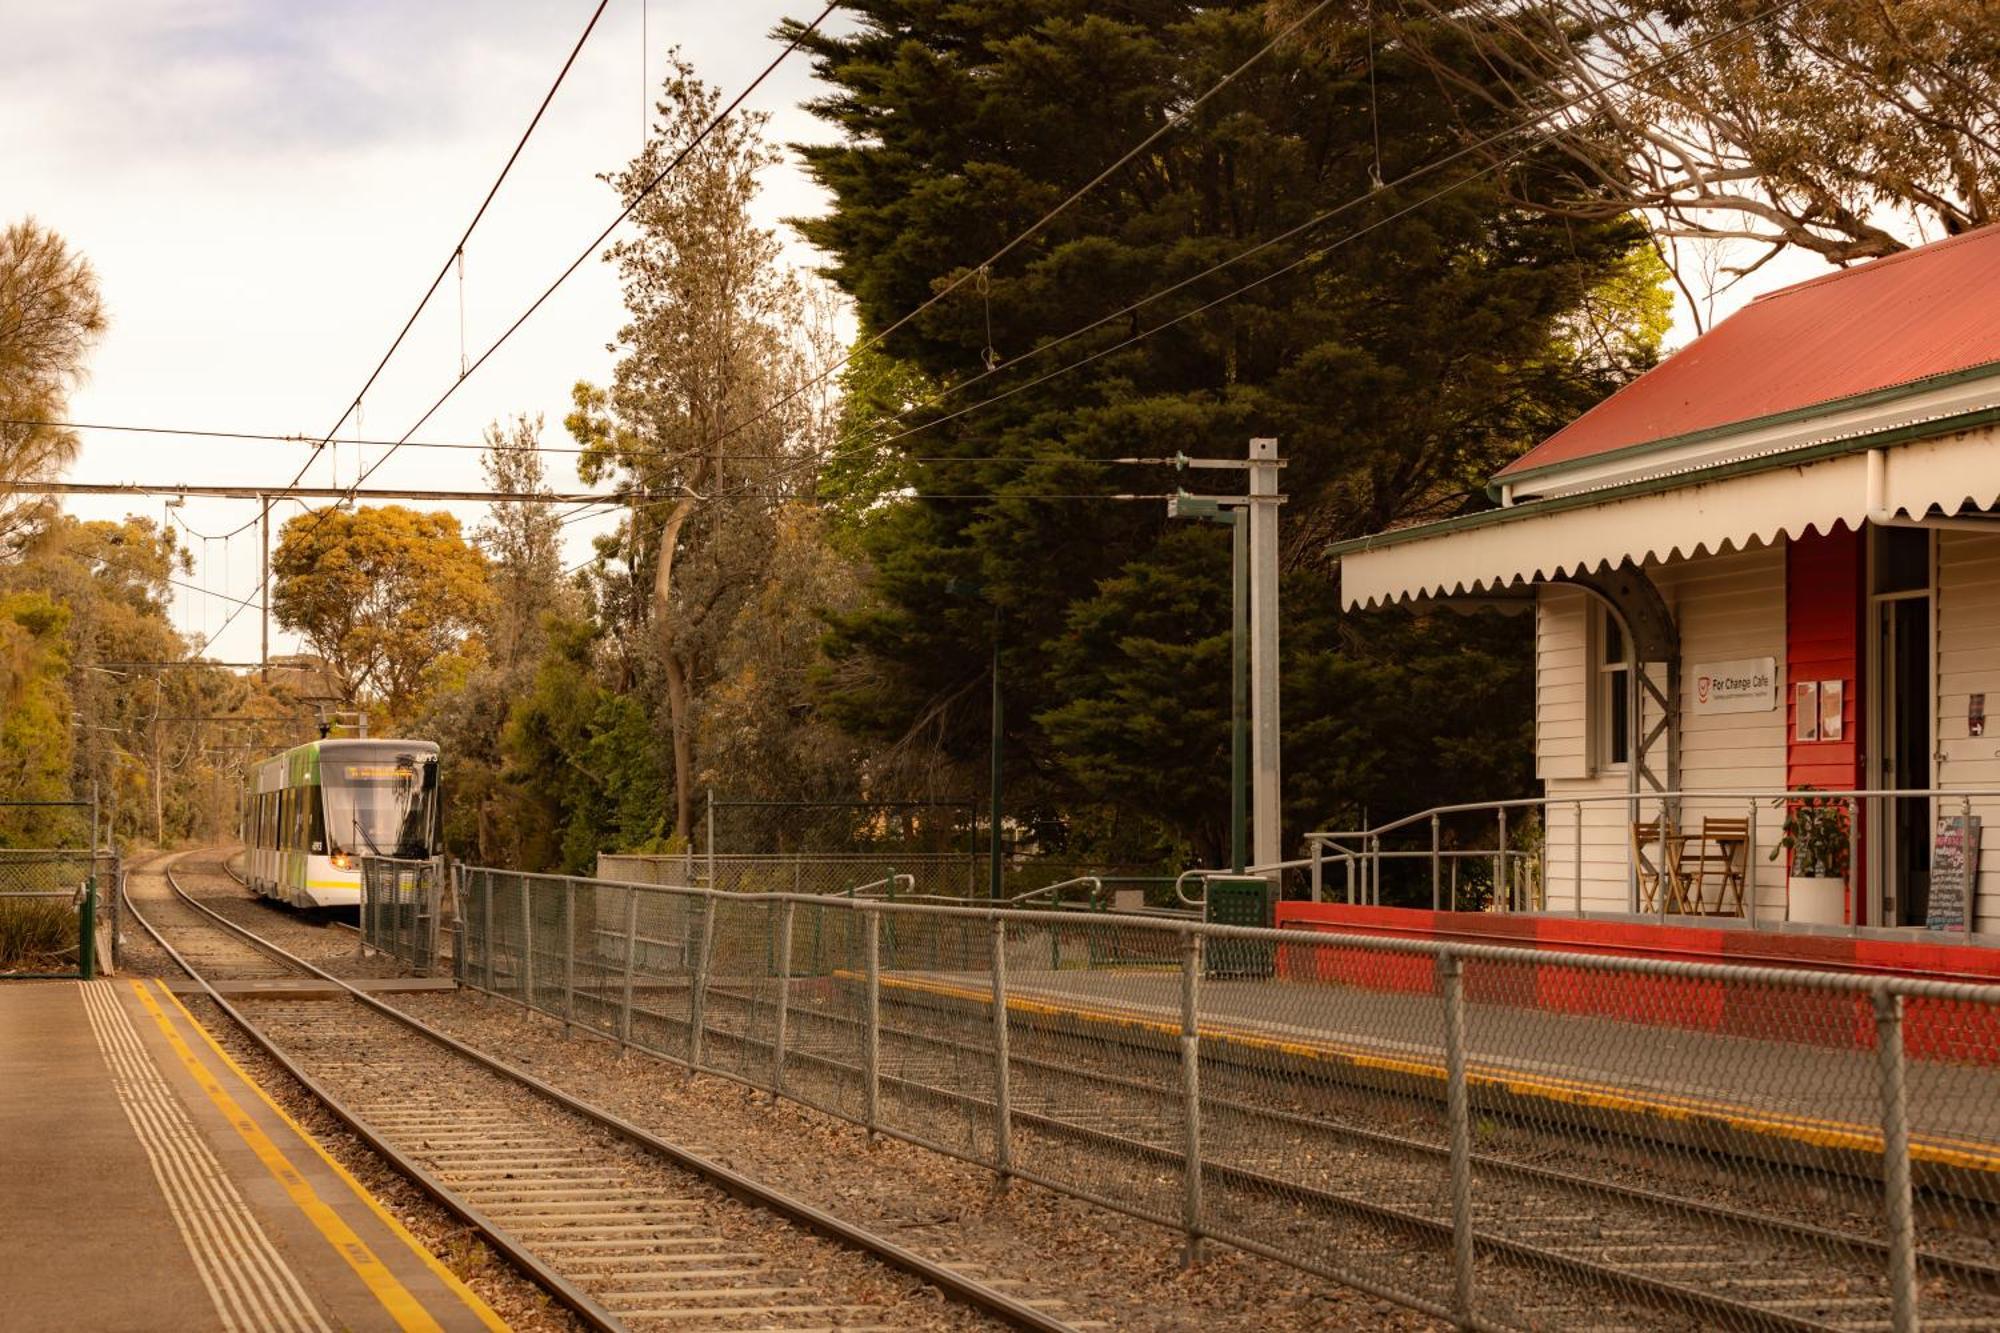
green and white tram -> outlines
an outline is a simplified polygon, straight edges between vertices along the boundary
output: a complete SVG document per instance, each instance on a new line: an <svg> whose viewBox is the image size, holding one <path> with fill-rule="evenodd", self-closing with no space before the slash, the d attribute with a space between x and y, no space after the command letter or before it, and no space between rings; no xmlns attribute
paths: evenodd
<svg viewBox="0 0 2000 1333"><path fill-rule="evenodd" d="M433 742L391 739L326 739L302 745L254 765L247 779L243 836L247 877L254 891L302 907L346 907L360 904L360 858L363 854L425 859L435 855L439 827L438 746Z"/></svg>

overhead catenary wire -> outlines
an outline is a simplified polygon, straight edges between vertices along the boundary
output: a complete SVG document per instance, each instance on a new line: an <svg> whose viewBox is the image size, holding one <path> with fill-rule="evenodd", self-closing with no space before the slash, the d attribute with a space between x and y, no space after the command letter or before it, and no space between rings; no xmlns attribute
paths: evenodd
<svg viewBox="0 0 2000 1333"><path fill-rule="evenodd" d="M939 389L920 402L898 410L891 419L906 417L1134 313L1157 301L1320 226L1392 190L1408 185L1551 117L1558 116L1684 58L1703 47L1759 24L1804 0L1779 0L1760 12L1609 82L1539 111L1356 196L1218 262L976 374ZM1559 124L1518 149L1412 203L1185 312L1039 376L959 409L893 434L865 441L861 447L879 448L923 432L1009 398L1135 344L1258 287L1515 162L1566 132ZM804 457L790 466L795 470L839 455L840 447Z"/></svg>
<svg viewBox="0 0 2000 1333"><path fill-rule="evenodd" d="M1389 182L1380 183L1308 219L1108 313L934 392L892 414L899 421L1138 311L1170 295L1298 237L1399 188L1405 187L1554 117L1559 117L1713 44L1759 24L1804 0L1778 0L1764 9L1617 78L1529 114L1419 166ZM779 476L865 449L879 449L988 407L1115 353L1240 296L1517 161L1567 131L1559 122L1516 150L1348 234L1307 251L1287 263L1202 304L1062 366L959 409L892 434L805 454L778 469ZM717 443L756 420L755 416L717 434L710 442ZM1028 458L1027 463L1055 461L1090 463L1104 460ZM591 516L573 513L566 522ZM925 306L890 327L898 327Z"/></svg>

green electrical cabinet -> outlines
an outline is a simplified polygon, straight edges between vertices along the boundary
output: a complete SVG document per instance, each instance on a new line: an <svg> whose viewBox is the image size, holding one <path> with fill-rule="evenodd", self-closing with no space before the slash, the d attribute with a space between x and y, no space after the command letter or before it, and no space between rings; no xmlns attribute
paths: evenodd
<svg viewBox="0 0 2000 1333"><path fill-rule="evenodd" d="M1276 886L1264 878L1246 877L1211 877L1206 882L1204 920L1210 924L1265 928L1275 926ZM1206 972L1209 977L1267 978L1274 973L1275 944L1262 940L1212 939L1208 942Z"/></svg>

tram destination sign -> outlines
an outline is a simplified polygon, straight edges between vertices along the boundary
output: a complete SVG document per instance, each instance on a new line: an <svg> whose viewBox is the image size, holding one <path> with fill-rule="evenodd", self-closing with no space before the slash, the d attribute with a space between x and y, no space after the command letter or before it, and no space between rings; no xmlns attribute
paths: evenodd
<svg viewBox="0 0 2000 1333"><path fill-rule="evenodd" d="M1778 700L1774 657L1695 663L1690 670L1690 690L1693 712L1700 714L1768 711L1776 708Z"/></svg>

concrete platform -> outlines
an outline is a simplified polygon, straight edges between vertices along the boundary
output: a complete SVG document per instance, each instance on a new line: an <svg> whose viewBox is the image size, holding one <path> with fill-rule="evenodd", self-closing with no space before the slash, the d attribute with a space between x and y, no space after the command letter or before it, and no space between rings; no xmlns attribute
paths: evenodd
<svg viewBox="0 0 2000 1333"><path fill-rule="evenodd" d="M501 1320L412 1237L245 1076L160 982L118 981L0 984L0 1255L5 1255L0 1325L9 1330L464 1330L505 1328Z"/></svg>
<svg viewBox="0 0 2000 1333"><path fill-rule="evenodd" d="M1466 1013L1469 1080L1477 1106L1513 1112L1543 1126L1592 1126L1777 1160L1880 1172L1879 1072L1873 1046L1746 1038L1473 1000ZM1280 1079L1293 1072L1392 1091L1443 1094L1442 1004L1436 996L1266 979L1203 980L1198 1023L1205 1055ZM1912 1160L1920 1176L1984 1200L2000 1195L2000 1066L1909 1055L1906 1070ZM1010 969L1008 1010L1024 1032L1108 1034L1170 1046L1180 1033L1180 979L1174 972L1117 969L1056 971ZM982 973L904 972L883 975L883 997L918 997L990 1011L991 979Z"/></svg>

